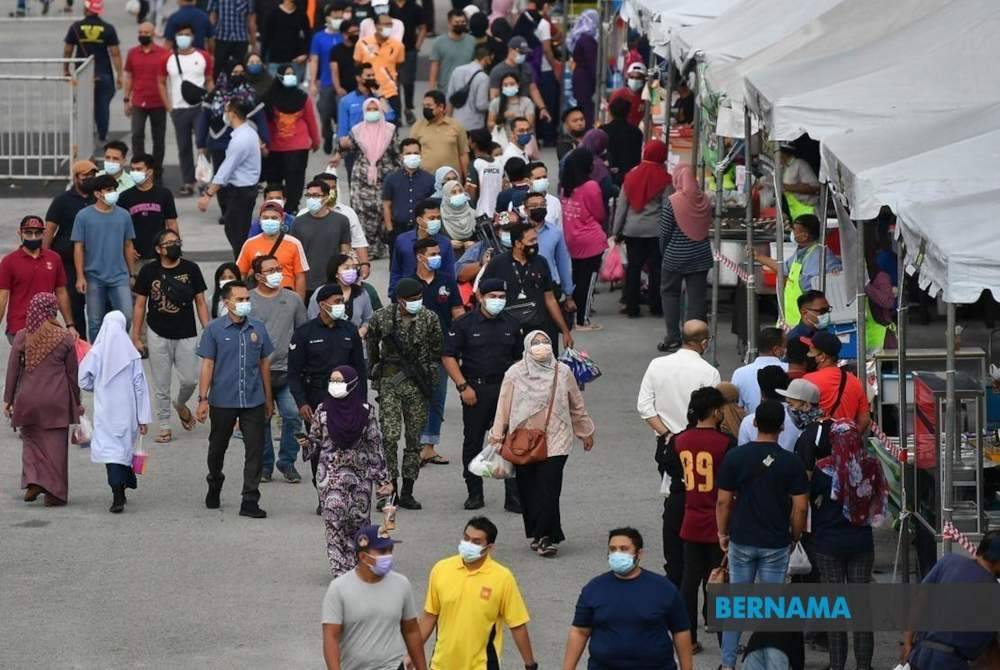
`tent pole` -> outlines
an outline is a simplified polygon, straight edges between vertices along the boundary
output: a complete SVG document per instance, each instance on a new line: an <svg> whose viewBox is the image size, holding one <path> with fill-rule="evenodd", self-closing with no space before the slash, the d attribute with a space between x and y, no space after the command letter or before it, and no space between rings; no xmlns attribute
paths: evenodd
<svg viewBox="0 0 1000 670"><path fill-rule="evenodd" d="M644 143L649 141L652 133L652 106L653 99L652 90L652 86L649 86L649 95L650 99L645 108L643 123ZM652 45L649 46L649 54L647 62L647 73L652 73L655 57ZM651 84L651 80L647 74L647 84Z"/></svg>
<svg viewBox="0 0 1000 670"><path fill-rule="evenodd" d="M774 183L776 207L775 235L776 241L776 258L777 266L775 290L778 305L779 323L787 323L788 316L784 310L784 293L785 287L784 264L784 253L785 227L783 212L783 166L780 149L776 148L774 154Z"/></svg>
<svg viewBox="0 0 1000 670"><path fill-rule="evenodd" d="M672 117L672 98L675 87L676 75L676 69L672 60L669 56L669 43L668 46L668 60L667 58L668 70L667 87L665 99L665 115L663 127L663 142L667 145L668 155L668 164L669 162L670 138L670 132Z"/></svg>
<svg viewBox="0 0 1000 670"><path fill-rule="evenodd" d="M820 285L819 290L825 293L826 287L826 252L827 222L827 212L829 191L828 184L825 182L820 185L819 203L818 206L820 225L820 235L819 242L820 246L819 273Z"/></svg>
<svg viewBox="0 0 1000 670"><path fill-rule="evenodd" d="M605 90L605 81L607 73L607 44L610 37L610 29L606 30L606 8L609 0L598 0L599 26L597 64L597 79L594 97L594 127L599 127L601 115L601 104Z"/></svg>
<svg viewBox="0 0 1000 670"><path fill-rule="evenodd" d="M857 250L856 273L857 291L856 296L857 324L856 328L857 338L857 351L856 360L858 377L864 385L866 377L866 296L864 290L866 274L865 231L865 221L857 220Z"/></svg>
<svg viewBox="0 0 1000 670"><path fill-rule="evenodd" d="M718 368L717 346L719 317L718 313L719 305L719 295L721 276L721 267L719 259L714 259L711 299L711 363ZM716 198L713 231L713 245L717 253L721 253L721 225L723 205L723 197L722 178L725 167L721 159L714 172L716 185L715 194ZM717 136L717 142L720 148L720 154L723 141L721 136Z"/></svg>
<svg viewBox="0 0 1000 670"><path fill-rule="evenodd" d="M746 172L744 181L745 195L746 257L746 262L748 279L746 287L747 327L747 361L753 361L757 355L756 341L757 329L757 303L755 274L753 254L754 240L753 219L753 204L751 194L753 178L751 144L751 119L749 106L744 104L744 159Z"/></svg>
<svg viewBox="0 0 1000 670"><path fill-rule="evenodd" d="M946 390L945 443L941 474L941 528L952 522L953 511L952 506L953 493L952 480L953 457L959 443L957 432L957 416L955 382L956 322L956 308L954 303L947 302L946 355ZM952 549L950 539L943 539L943 553L950 553Z"/></svg>
<svg viewBox="0 0 1000 670"><path fill-rule="evenodd" d="M897 259L898 291L897 314L897 370L899 383L898 422L898 431L901 449L907 450L907 420L908 414L905 352L906 348L906 329L908 310L905 294L905 244L901 235L898 240ZM901 512L900 517L900 533L902 537L900 548L900 561L903 565L902 576L902 583L909 583L909 532L908 527L909 503L906 488L906 475L907 463L900 463Z"/></svg>
<svg viewBox="0 0 1000 670"><path fill-rule="evenodd" d="M700 69L696 59L694 71L695 77L694 88L695 104L693 124L693 130L691 163L692 169L698 170L697 174L701 188L704 191L704 170L700 168L701 154L701 125L702 117L701 102L702 104L700 87L701 81Z"/></svg>

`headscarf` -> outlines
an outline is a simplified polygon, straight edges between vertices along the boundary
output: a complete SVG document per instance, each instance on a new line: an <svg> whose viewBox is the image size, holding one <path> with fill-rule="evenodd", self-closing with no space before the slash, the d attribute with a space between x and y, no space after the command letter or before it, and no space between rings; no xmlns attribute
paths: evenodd
<svg viewBox="0 0 1000 670"><path fill-rule="evenodd" d="M514 430L531 417L546 410L551 396L553 379L559 364L554 355L547 363L541 363L532 358L529 351L532 342L536 336L541 336L551 345L551 339L543 330L532 330L524 339L524 345L521 363L513 365L507 373L513 381L514 393L508 422L510 430ZM553 420L558 415L554 411Z"/></svg>
<svg viewBox="0 0 1000 670"><path fill-rule="evenodd" d="M588 130L581 141L580 146L589 150L593 155L593 169L590 177L595 181L599 182L610 175L606 165L601 157L606 153L609 143L609 138L606 132L600 129L594 129Z"/></svg>
<svg viewBox="0 0 1000 670"><path fill-rule="evenodd" d="M454 207L450 202L450 194L457 187L461 189L460 182L454 180L444 183L442 190L442 200L440 208L443 229L452 240L467 240L472 237L475 232L475 213L467 198L461 207Z"/></svg>
<svg viewBox="0 0 1000 670"><path fill-rule="evenodd" d="M588 9L581 14L568 34L567 41L569 52L572 52L575 47L577 40L584 35L588 35L596 40L598 35L600 20L598 12L593 9Z"/></svg>
<svg viewBox="0 0 1000 670"><path fill-rule="evenodd" d="M347 396L343 398L334 398L328 395L321 403L326 415L326 425L328 434L335 450L347 449L353 446L360 438L369 421L370 407L367 403L358 379L358 374L352 366L343 365L334 368L334 372L339 372L350 389Z"/></svg>
<svg viewBox="0 0 1000 670"><path fill-rule="evenodd" d="M648 141L643 149L641 162L626 174L623 183L623 189L627 195L629 206L637 213L641 212L652 199L660 194L673 182L665 167L668 152L667 145L661 141L656 139Z"/></svg>
<svg viewBox="0 0 1000 670"><path fill-rule="evenodd" d="M457 175L459 172L450 166L441 166L434 172L434 185L435 189L431 197L436 198L443 198L443 189L445 182L445 177L449 172L453 172Z"/></svg>
<svg viewBox="0 0 1000 670"><path fill-rule="evenodd" d="M834 421L830 431L831 455L816 462L816 467L833 479L831 499L842 501L844 516L855 526L877 526L882 522L887 508L887 498L888 488L881 465L878 459L865 453L862 437L856 425L850 421Z"/></svg>
<svg viewBox="0 0 1000 670"><path fill-rule="evenodd" d="M243 63L246 69L245 77L247 81L253 89L258 100L262 100L266 98L275 81L274 77L270 73L266 65L262 65L262 70L257 74L252 74L247 66L246 62Z"/></svg>
<svg viewBox="0 0 1000 670"><path fill-rule="evenodd" d="M490 32L494 38L503 42L505 46L513 35L512 29L507 19L509 12L509 8L506 12L500 13L499 8L504 5L513 6L513 0L493 0L492 6L493 10L490 16Z"/></svg>
<svg viewBox="0 0 1000 670"><path fill-rule="evenodd" d="M34 295L29 304L26 321L25 369L32 372L66 337L68 333L63 327L53 322L58 310L58 305L56 297L53 293L43 292Z"/></svg>
<svg viewBox="0 0 1000 670"><path fill-rule="evenodd" d="M278 68L278 76L274 77L273 82L264 99L265 104L270 108L286 114L295 114L302 111L308 99L307 93L298 87L287 87L282 83L281 76L287 71L291 70L291 65L283 65Z"/></svg>
<svg viewBox="0 0 1000 670"><path fill-rule="evenodd" d="M560 178L562 192L565 197L571 197L576 188L583 185L587 181L593 179L594 156L588 148L578 147L564 157Z"/></svg>
<svg viewBox="0 0 1000 670"><path fill-rule="evenodd" d="M242 273L236 263L232 262L225 262L218 266L214 274L214 279L211 312L211 318L215 319L218 315L218 306L222 299L222 289L218 286L222 275L227 269L237 277L242 277Z"/></svg>
<svg viewBox="0 0 1000 670"><path fill-rule="evenodd" d="M233 80L225 73L219 73L216 79L216 85L212 92L206 97L202 104L209 111L211 120L224 122L226 105L234 100L243 104L247 109L251 109L257 105L257 96L252 86L248 81L245 74L243 80L233 85Z"/></svg>
<svg viewBox="0 0 1000 670"><path fill-rule="evenodd" d="M386 122L378 98L366 98L361 110L366 111L370 104L374 104L379 111L380 117L377 122L370 122L363 120L351 129L351 133L362 152L368 161L367 180L369 185L376 185L378 178L378 162L392 142L396 129L395 125Z"/></svg>
<svg viewBox="0 0 1000 670"><path fill-rule="evenodd" d="M139 360L140 356L126 330L126 320L122 312L115 310L105 315L100 329L91 349L86 356L91 357L96 357L97 367L95 387L106 385L119 373L131 364L133 360Z"/></svg>
<svg viewBox="0 0 1000 670"><path fill-rule="evenodd" d="M691 240L697 242L705 240L708 236L713 216L713 207L708 197L700 190L692 168L686 164L679 164L674 171L673 182L676 189L669 199L673 209L676 223L684 234Z"/></svg>
<svg viewBox="0 0 1000 670"><path fill-rule="evenodd" d="M723 420L720 426L720 430L734 437L738 437L741 423L746 414L745 410L738 405L739 397L739 390L734 384L727 382L722 382L716 386L723 396L726 403L722 408Z"/></svg>

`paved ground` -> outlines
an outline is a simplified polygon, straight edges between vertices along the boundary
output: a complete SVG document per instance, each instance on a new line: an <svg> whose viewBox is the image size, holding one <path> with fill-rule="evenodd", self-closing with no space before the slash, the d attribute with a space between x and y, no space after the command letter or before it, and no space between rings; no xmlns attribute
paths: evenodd
<svg viewBox="0 0 1000 670"><path fill-rule="evenodd" d="M177 424L173 445L148 445L152 460L124 515L109 515L110 496L102 467L90 463L88 451L70 448L70 505L58 510L20 502L20 449L16 434L0 428L0 608L5 625L0 628L0 668L321 668L319 608L328 577L322 522L313 515L315 495L309 484L263 484L264 522L237 517L241 443L235 441L227 467L230 477L219 512L203 508L207 427L185 434ZM488 486L488 513L501 528L496 557L516 572L532 614L530 630L542 668L558 667L578 590L591 577L605 570L606 531L623 523L638 527L648 539L644 566L659 571L662 566L659 483L652 457L654 444L635 411L635 393L663 326L655 319L626 320L617 314L617 298L604 291L597 299L597 320L605 330L578 336L579 346L593 355L606 374L584 394L598 427L596 448L589 454L577 449L569 459L562 508L568 538L557 560L547 561L532 555L523 541L520 518L502 511L500 486ZM416 488L425 510L399 513L398 571L409 576L422 599L427 573L435 561L454 552L468 514L461 509L464 493L458 464L425 468ZM185 250L202 261L207 277L228 252L221 228L189 200L178 200ZM38 57L58 55L65 21L0 25L0 56ZM0 250L16 245L15 223L26 212L44 213L48 199L14 198L3 200L5 215L0 223ZM458 462L461 434L457 398L450 394L441 453ZM724 333L719 339L720 365L725 378L738 363L734 338ZM879 532L879 578L890 568L895 541L892 531ZM894 636L880 635L875 667L893 667L896 650ZM135 43L130 21L118 5L108 11L126 46ZM719 660L715 643L705 635L706 653L697 658L697 668L715 668ZM916 333L925 344L943 344L941 322ZM112 129L122 132L126 127L118 96L113 104ZM372 281L384 288L388 270L384 261L375 264ZM983 344L983 331L971 328L964 337L967 345ZM810 653L809 668L826 667L825 655ZM167 160L176 170L176 153L170 128ZM511 645L504 656L510 668L520 666ZM0 337L0 366L6 366L8 347ZM324 160L314 154L309 169L319 172ZM727 316L719 332L728 333Z"/></svg>

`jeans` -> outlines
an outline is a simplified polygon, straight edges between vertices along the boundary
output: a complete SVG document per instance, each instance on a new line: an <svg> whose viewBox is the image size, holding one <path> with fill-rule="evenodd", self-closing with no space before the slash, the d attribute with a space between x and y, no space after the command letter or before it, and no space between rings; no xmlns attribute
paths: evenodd
<svg viewBox="0 0 1000 670"><path fill-rule="evenodd" d="M783 652L774 648L768 648L764 649L757 649L746 656L742 666L742 670L789 670L790 666L788 656Z"/></svg>
<svg viewBox="0 0 1000 670"><path fill-rule="evenodd" d="M294 435L302 430L302 421L298 412L298 407L290 391L290 387L286 385L272 389L278 413L281 418L281 433L277 466L279 471L286 470L294 465L298 452L299 447ZM270 473L275 465L271 423L270 421L265 424L263 454L263 472Z"/></svg>
<svg viewBox="0 0 1000 670"><path fill-rule="evenodd" d="M161 430L170 430L171 401L170 396L172 377L172 370L176 367L179 384L179 388L175 403L184 406L194 393L198 380L198 360L196 356L196 337L181 339L169 339L161 337L151 329L146 327L146 342L155 401L156 416Z"/></svg>
<svg viewBox="0 0 1000 670"><path fill-rule="evenodd" d="M149 109L138 107L133 107L131 113L131 136L133 156L146 153L145 148L145 128L147 119L149 120L152 138L152 153L155 164L156 175L162 178L162 169L165 151L166 111L163 107Z"/></svg>
<svg viewBox="0 0 1000 670"><path fill-rule="evenodd" d="M178 148L178 156L181 169L183 185L192 185L196 183L195 174L194 149L193 138L195 130L195 125L203 109L199 106L175 109L170 112L175 131L175 135Z"/></svg>
<svg viewBox="0 0 1000 670"><path fill-rule="evenodd" d="M784 584L789 558L789 547L771 548L762 548L730 543L729 556L730 584L746 584L758 581L768 584ZM735 667L740 631L723 631L722 636L722 665Z"/></svg>
<svg viewBox="0 0 1000 670"><path fill-rule="evenodd" d="M707 322L707 308L706 303L708 271L685 273L664 270L661 275L661 292L663 309L666 326L666 342L679 345L681 341L681 297L682 283L687 295L687 312L685 320L697 319Z"/></svg>
<svg viewBox="0 0 1000 670"><path fill-rule="evenodd" d="M331 143L333 139L334 124L337 117L337 99L336 92L333 86L324 86L320 88L319 97L317 105L319 117L320 133L324 143Z"/></svg>
<svg viewBox="0 0 1000 670"><path fill-rule="evenodd" d="M582 326L589 322L590 309L598 273L600 269L603 252L589 258L571 259L573 281L575 286L573 299L577 306L576 319L577 325Z"/></svg>
<svg viewBox="0 0 1000 670"><path fill-rule="evenodd" d="M223 473L224 458L237 420L239 423L245 445L245 459L243 473L242 499L244 503L256 503L260 500L259 485L262 459L265 417L264 404L249 408L228 408L209 406L210 427L209 444L207 463L209 473L206 479L210 487L221 490L225 477Z"/></svg>
<svg viewBox="0 0 1000 670"><path fill-rule="evenodd" d="M443 422L445 402L448 388L448 377L442 364L438 364L439 372L438 384L435 388L428 407L428 417L420 438L420 445L436 445L440 443L441 426Z"/></svg>
<svg viewBox="0 0 1000 670"><path fill-rule="evenodd" d="M106 313L106 304L110 301L113 309L122 312L126 320L126 330L130 330L132 315L132 295L127 279L120 284L109 285L92 276L87 276L86 303L87 314L88 338L90 342L94 342Z"/></svg>
<svg viewBox="0 0 1000 670"><path fill-rule="evenodd" d="M662 314L662 303L660 295L660 274L662 261L657 238L625 237L627 262L625 289L625 301L626 313L631 316L636 316L640 315L641 281L643 269L648 266L648 282L647 297L651 314Z"/></svg>
<svg viewBox="0 0 1000 670"><path fill-rule="evenodd" d="M99 139L102 143L106 141L109 128L110 112L110 104L115 94L115 83L111 73L103 74L94 74L94 115L96 128Z"/></svg>

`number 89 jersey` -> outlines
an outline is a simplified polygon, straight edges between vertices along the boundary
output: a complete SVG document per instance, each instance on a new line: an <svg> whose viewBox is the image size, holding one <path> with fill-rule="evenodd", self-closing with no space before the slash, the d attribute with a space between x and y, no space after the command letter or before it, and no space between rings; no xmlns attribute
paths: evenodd
<svg viewBox="0 0 1000 670"><path fill-rule="evenodd" d="M685 484L685 509L680 535L684 541L715 544L719 541L715 514L717 496L717 475L727 450L736 447L736 440L731 436L718 430L706 428L690 428L676 435L673 440L673 446L680 462Z"/></svg>

